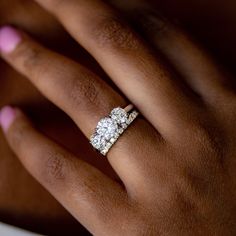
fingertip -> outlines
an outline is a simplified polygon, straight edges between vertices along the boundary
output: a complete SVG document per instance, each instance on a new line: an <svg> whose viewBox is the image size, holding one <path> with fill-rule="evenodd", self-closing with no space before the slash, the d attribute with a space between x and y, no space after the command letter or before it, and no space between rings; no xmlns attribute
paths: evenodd
<svg viewBox="0 0 236 236"><path fill-rule="evenodd" d="M7 54L13 52L22 39L20 34L18 30L11 26L4 26L0 28L0 51L5 54Z"/></svg>
<svg viewBox="0 0 236 236"><path fill-rule="evenodd" d="M5 133L7 132L12 124L15 120L17 116L19 116L22 112L17 108L15 108L11 106L4 106L0 111L0 125L2 129L4 132Z"/></svg>

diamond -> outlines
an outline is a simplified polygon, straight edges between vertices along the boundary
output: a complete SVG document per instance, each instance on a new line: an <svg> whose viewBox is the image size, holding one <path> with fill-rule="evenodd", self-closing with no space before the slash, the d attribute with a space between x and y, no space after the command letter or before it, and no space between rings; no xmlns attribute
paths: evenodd
<svg viewBox="0 0 236 236"><path fill-rule="evenodd" d="M105 156L108 150L105 150L105 149L101 151L101 154Z"/></svg>
<svg viewBox="0 0 236 236"><path fill-rule="evenodd" d="M100 150L104 148L106 144L106 142L105 138L101 137L103 136L96 134L92 136L91 139L91 143L94 148Z"/></svg>
<svg viewBox="0 0 236 236"><path fill-rule="evenodd" d="M94 148L98 150L99 152L105 156L113 145L117 141L120 136L128 127L135 119L139 114L137 111L133 111L129 113L124 109L118 107L118 108L113 109L109 116L104 118L99 121L94 133L90 138L90 142Z"/></svg>
<svg viewBox="0 0 236 236"><path fill-rule="evenodd" d="M111 138L110 141L112 144L117 140L115 138Z"/></svg>
<svg viewBox="0 0 236 236"><path fill-rule="evenodd" d="M119 130L118 128L118 133L121 134L124 132L124 129L120 128Z"/></svg>
<svg viewBox="0 0 236 236"><path fill-rule="evenodd" d="M126 122L127 125L130 125L131 121L129 117Z"/></svg>
<svg viewBox="0 0 236 236"><path fill-rule="evenodd" d="M130 125L137 117L139 113L137 111L133 111L130 115L129 113L129 116L126 122L127 125Z"/></svg>
<svg viewBox="0 0 236 236"><path fill-rule="evenodd" d="M112 145L113 144L109 142L106 144L106 148L109 149L110 149Z"/></svg>
<svg viewBox="0 0 236 236"><path fill-rule="evenodd" d="M118 108L113 109L110 115L110 117L114 120L119 124L125 123L128 118L128 116L127 112L123 109L118 107Z"/></svg>
<svg viewBox="0 0 236 236"><path fill-rule="evenodd" d="M122 126L121 127L124 129L125 129L129 126L125 123L124 123L120 125Z"/></svg>
<svg viewBox="0 0 236 236"><path fill-rule="evenodd" d="M118 125L117 124L113 119L109 118L105 118L100 121L99 122L97 126L97 133L104 137L106 140L110 140L115 134L118 128Z"/></svg>
<svg viewBox="0 0 236 236"><path fill-rule="evenodd" d="M119 137L119 133L116 132L114 135L114 138L117 140Z"/></svg>

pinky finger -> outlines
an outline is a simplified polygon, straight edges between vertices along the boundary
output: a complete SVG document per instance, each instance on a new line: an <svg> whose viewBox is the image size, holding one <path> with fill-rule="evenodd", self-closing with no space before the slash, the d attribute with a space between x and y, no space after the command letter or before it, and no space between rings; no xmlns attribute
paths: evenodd
<svg viewBox="0 0 236 236"><path fill-rule="evenodd" d="M52 141L34 129L30 122L20 110L8 106L2 109L0 113L0 123L2 128L11 147L27 170L80 222L93 234L103 235L104 233L108 235L112 234L111 230L116 228L118 214L122 216L122 212L127 211L128 204L127 197L125 190L117 183L92 166L76 157L57 144Z"/></svg>

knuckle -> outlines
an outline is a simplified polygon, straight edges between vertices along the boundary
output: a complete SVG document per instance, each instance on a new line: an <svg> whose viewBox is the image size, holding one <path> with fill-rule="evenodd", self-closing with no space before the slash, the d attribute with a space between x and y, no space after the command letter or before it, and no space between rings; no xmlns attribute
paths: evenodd
<svg viewBox="0 0 236 236"><path fill-rule="evenodd" d="M99 98L99 87L100 87L97 83L95 86L95 83L93 79L89 78L86 79L86 74L83 79L83 81L76 79L73 82L71 86L70 98L73 104L75 104L75 106L86 107L90 105L96 105L99 101L98 96Z"/></svg>
<svg viewBox="0 0 236 236"><path fill-rule="evenodd" d="M57 182L64 182L66 178L66 174L68 171L68 164L66 160L66 157L61 153L53 151L49 151L44 155L48 156L46 158L46 160L42 169L42 175L44 179L45 182L50 184L54 184Z"/></svg>
<svg viewBox="0 0 236 236"><path fill-rule="evenodd" d="M81 185L80 190L80 195L83 199L83 197L88 200L93 200L100 195L101 199L104 199L105 197L103 192L98 190L100 189L97 187L101 185L99 179L92 175L90 175L79 185Z"/></svg>
<svg viewBox="0 0 236 236"><path fill-rule="evenodd" d="M23 142L21 141L25 140L26 135L27 137L28 131L27 133L28 129L28 125L24 124L14 124L9 131L9 140L11 144L11 146L21 148Z"/></svg>
<svg viewBox="0 0 236 236"><path fill-rule="evenodd" d="M81 92L84 98L86 98L90 103L94 103L97 99L99 93L94 84L92 81L87 81L87 83L82 84L81 89L80 87L81 91Z"/></svg>
<svg viewBox="0 0 236 236"><path fill-rule="evenodd" d="M218 156L219 154L219 147L223 145L220 144L220 139L218 138L218 134L214 134L215 132L212 133L208 128L200 127L199 126L198 130L196 138L197 137L198 144L201 150L206 153L214 156Z"/></svg>
<svg viewBox="0 0 236 236"><path fill-rule="evenodd" d="M41 60L40 61L41 55L41 50L37 47L28 42L25 42L20 45L18 49L14 52L13 59L19 62L20 66L26 71L32 71L33 68L34 70L36 66L40 64Z"/></svg>
<svg viewBox="0 0 236 236"><path fill-rule="evenodd" d="M197 158L197 162L201 168L211 170L209 169L215 170L221 165L223 164L225 147L224 138L222 132L213 125L213 126L207 122L208 123L204 123L192 124L191 129L191 136L187 142L187 143L191 145L191 149L196 157Z"/></svg>
<svg viewBox="0 0 236 236"><path fill-rule="evenodd" d="M132 30L124 23L117 17L103 17L101 21L96 25L95 30L93 28L94 35L95 33L95 38L98 43L101 47L106 47L108 46L113 47L117 47L120 49L133 49L138 47L138 39Z"/></svg>
<svg viewBox="0 0 236 236"><path fill-rule="evenodd" d="M218 179L214 173L215 172L212 167L217 164L212 164L212 165L211 169L207 169L207 171L205 171L204 167L202 168L186 168L179 179L179 184L177 184L179 189L181 189L184 194L191 194L192 197L191 200L196 203L198 199L199 193L203 195L206 195L213 191L213 186L217 186L218 184Z"/></svg>

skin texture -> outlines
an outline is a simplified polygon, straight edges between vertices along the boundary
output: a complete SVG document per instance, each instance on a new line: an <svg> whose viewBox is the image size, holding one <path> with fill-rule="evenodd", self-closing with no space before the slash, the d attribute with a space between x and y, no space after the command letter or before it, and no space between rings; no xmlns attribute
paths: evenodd
<svg viewBox="0 0 236 236"><path fill-rule="evenodd" d="M108 161L119 176L123 184L121 185L109 177L36 131L25 116L17 110L15 119L6 133L9 144L29 172L79 221L93 234L104 235L187 235L190 231L197 235L231 235L235 233L235 181L234 170L235 166L234 123L236 99L230 78L216 66L210 57L187 36L169 23L164 22L163 35L174 43L173 49L169 49L168 44L162 43L157 45L168 61L163 60L162 56L153 52L140 37L117 16L110 7L100 1L70 2L45 1L39 0L40 4L56 15L71 34L98 62L127 98L133 102L143 115L123 136L108 154ZM19 30L21 41L11 53L2 51L2 57L17 70L26 76L43 94L71 117L85 135L89 138L99 118L107 114L114 106L125 104L126 99L91 71L67 58L46 49ZM187 45L181 50L184 55L182 59L177 50L182 44ZM110 65L111 61L118 66ZM184 61L185 55L189 60ZM63 63L64 69L59 68ZM124 85L123 78L127 78ZM119 221L120 227L116 226Z"/></svg>
<svg viewBox="0 0 236 236"><path fill-rule="evenodd" d="M49 218L58 220L60 216L63 216L61 219L63 219L65 212L61 210L61 208L53 200L50 200L49 195L45 193L44 190L38 187L38 185L30 178L26 172L22 172L20 164L14 164L14 168L6 170L6 168L4 168L5 173L7 171L6 175L4 177L11 175L11 173L15 173L16 171L20 176L22 176L22 184L24 186L26 181L27 185L33 186L31 187L32 193L34 193L36 196L39 196L38 194L47 200L43 202L49 202L45 204L45 207L41 207L41 203L34 200L32 201L32 195L24 191L22 194L22 201L21 198L18 199L21 203L17 205L18 202L11 200L11 198L8 200L8 205L4 204L7 201L3 199L2 211L6 211L6 215L11 215L11 212L14 212L14 216L16 214L15 212L19 212L21 218L23 213L22 212L24 208L24 214L26 214L28 219L29 214L30 216L35 214L35 210L37 210L38 215L36 216L37 219L40 219L39 215L43 217L40 218L45 219L45 215L48 215L48 212L52 212L50 214L54 214ZM34 107L34 114L32 115L36 122L39 123L39 126L43 126L45 131L50 134L51 133L51 136L57 137L57 133L55 133L56 128L48 128L48 126L51 126L52 122L46 121L43 115L45 111L45 100L41 98L41 96L36 92L36 90L32 90L32 88L27 81L20 79L18 81L22 81L17 83L17 87L19 85L18 83L21 83L21 86L28 88L27 93L25 90L21 92L23 94L15 93L14 87L12 87L12 90L9 90L5 96L7 98L4 100L4 98L1 101L3 104L9 103L7 99L12 99L10 102L22 105L27 108L26 110L32 110L28 108ZM3 76L5 81L5 85L7 87L7 84L9 84L8 87L11 87L14 81L13 78L15 79L16 76L19 76L6 70L5 74L6 76ZM48 21L52 22L52 28L49 27L50 30L53 28L53 35L59 35L62 32L58 26L52 19L51 17L47 17ZM77 145L77 142L73 145L70 144L66 145L65 141L68 140L65 136L64 140L61 137L59 141L67 146L69 146L73 152L78 152L78 150L81 149L75 146ZM24 28L31 31L33 28L36 31L37 29L40 30L40 26L37 27L31 25L26 26L26 24L21 23ZM9 158L5 162L7 165L10 165L9 163L13 162L14 159L14 163L17 161L13 158L9 160ZM55 108L50 108L49 110L52 114L58 114ZM42 41L44 42L50 39L50 34L46 40L44 37L39 37L42 38ZM12 185L15 185L15 178L12 178ZM64 123L67 118L62 118L61 123ZM72 125L69 126L73 128L70 129L75 130L75 126ZM31 102L30 105L28 101L33 99L34 103ZM38 36L38 32L33 32L35 35ZM64 42L67 43L67 38L65 37ZM159 47L165 48L165 45L161 45ZM78 137L77 131L75 133L75 137ZM6 143L3 143L3 147L6 147ZM71 137L71 133L68 131L69 134L67 135ZM10 91L12 91L12 95L9 96ZM55 206L53 212L51 207ZM7 153L9 152L8 149L4 148L4 150L7 150ZM27 207L28 211L25 211L25 207ZM44 18L40 15L39 19ZM6 198L7 195L1 196ZM68 223L70 220L68 215ZM89 155L86 156L92 156L89 152ZM68 130L67 127L63 129ZM41 13L44 16L45 13ZM4 156L4 151L0 153L3 153ZM39 112L35 113L37 110ZM123 163L120 168L122 168ZM4 94L1 94L4 97ZM8 157L8 154L5 155ZM50 208L47 207L50 205ZM70 145L74 147L70 147ZM94 158L90 158L94 160ZM3 184L3 186L7 186ZM16 204L14 206L13 203ZM36 204L40 204L40 206ZM167 53L167 51L164 52ZM28 92L31 91L31 93ZM48 108L46 109L48 111ZM83 146L82 143L81 146ZM83 159L85 155L83 156ZM9 180L9 178L6 179Z"/></svg>

